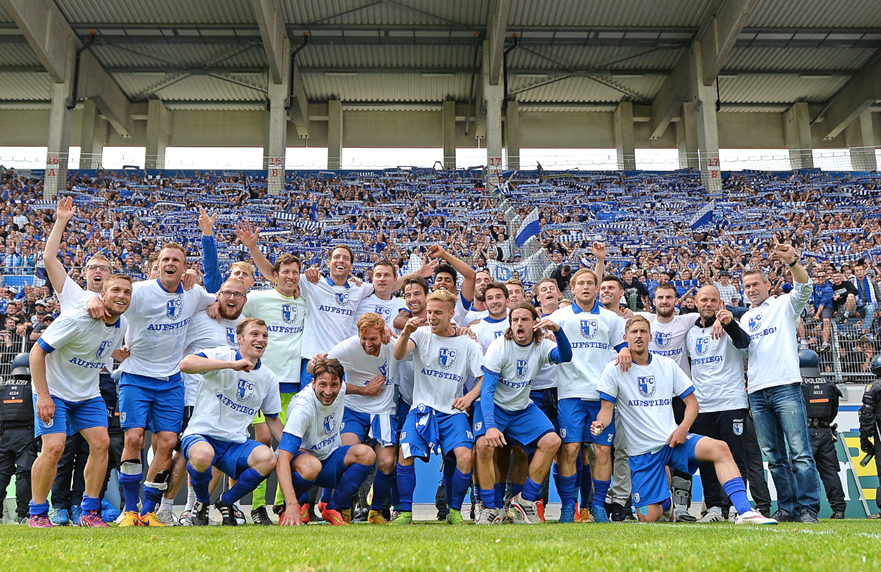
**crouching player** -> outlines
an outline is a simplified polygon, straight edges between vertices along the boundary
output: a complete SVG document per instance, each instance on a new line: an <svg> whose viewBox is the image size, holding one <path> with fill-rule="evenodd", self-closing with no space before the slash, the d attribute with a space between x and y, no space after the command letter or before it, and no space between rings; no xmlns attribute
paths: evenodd
<svg viewBox="0 0 881 572"><path fill-rule="evenodd" d="M625 338L632 355L632 367L625 373L613 363L606 365L597 388L602 401L601 411L591 426L592 433L599 434L612 420L613 409L617 408L619 426L627 440L631 473L633 506L637 508L640 522L657 522L671 503L665 466L694 474L701 462L713 462L719 481L738 513L736 524L777 524L776 520L766 518L752 509L748 501L744 483L728 447L724 442L687 432L698 414L698 404L691 381L672 359L649 353L648 346L651 336L650 324L641 316L635 316L626 321ZM680 426L675 424L671 400L678 395L686 405L684 418Z"/></svg>
<svg viewBox="0 0 881 572"><path fill-rule="evenodd" d="M414 461L416 457L426 460L430 454L440 452L444 458L444 486L450 509L446 522L453 524L462 524L461 505L472 480L472 462L473 436L465 411L479 395L480 388L482 357L479 345L466 335L457 335L459 329L450 323L455 312L457 296L446 290L437 290L427 297L427 319L429 328L419 328L426 320L418 317L409 319L395 344L394 357L399 361L413 353L414 382L412 407L407 417L400 435L400 452L397 470L397 481L400 498L400 514L392 524L412 524L412 500L416 485ZM478 380L469 394L463 395L466 378L469 374Z"/></svg>
<svg viewBox="0 0 881 572"><path fill-rule="evenodd" d="M351 519L351 499L369 473L375 461L375 453L368 445L360 444L342 446L340 432L344 411L345 388L343 383L344 369L338 360L317 358L310 361L309 367L312 371L313 380L293 398L288 413L288 417L279 446L277 474L285 505L280 517L279 526L303 525L305 516L300 507L307 508L306 502L310 488L314 485L337 490L321 512L323 519L334 525L346 525Z"/></svg>
<svg viewBox="0 0 881 572"><path fill-rule="evenodd" d="M256 318L246 318L237 325L236 331L239 351L226 346L210 349L185 357L180 365L181 372L192 374L202 374L191 419L183 436L182 451L188 461L187 468L196 496L196 501L191 518L193 526L208 526L209 486L212 475L211 467L215 466L238 482L216 500L215 506L222 516L222 525L237 526L233 504L252 491L276 468L276 456L270 448L248 438L248 428L259 409L263 411L271 431L280 439L282 426L277 417L281 409L278 378L260 361L268 341L268 330L264 321Z"/></svg>
<svg viewBox="0 0 881 572"><path fill-rule="evenodd" d="M476 524L490 524L499 522L493 489L500 479L493 458L494 448L507 445L506 437L518 443L529 453L534 453L523 490L513 498L511 503L516 523L540 524L543 520L541 487L562 442L548 418L530 399L532 381L544 364L568 362L572 357L571 346L561 328L549 319L540 320L536 308L530 303L520 302L511 309L508 330L489 345L484 360L484 376L481 386L481 399L474 405L474 428L478 477L481 489L480 496L485 508ZM543 337L544 327L556 334L557 346Z"/></svg>
<svg viewBox="0 0 881 572"><path fill-rule="evenodd" d="M36 436L42 436L42 453L33 465L29 526L43 528L53 527L48 517L48 493L55 479L57 464L64 450L67 436L79 432L89 444L89 456L84 471L85 489L79 526L107 526L101 519L99 497L107 469L109 441L106 406L99 389L99 373L124 342L127 324L122 315L129 306L132 294L132 279L123 275L113 275L106 279L100 296L106 313L103 319L93 319L84 307L63 313L42 335L29 354L34 391Z"/></svg>

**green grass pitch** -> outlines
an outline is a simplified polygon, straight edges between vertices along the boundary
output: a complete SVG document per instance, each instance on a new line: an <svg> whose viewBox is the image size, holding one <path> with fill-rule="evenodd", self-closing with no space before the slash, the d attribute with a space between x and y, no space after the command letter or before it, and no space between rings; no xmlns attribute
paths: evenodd
<svg viewBox="0 0 881 572"><path fill-rule="evenodd" d="M724 523L708 525L684 524L641 525L632 523L605 525L588 524L500 525L477 528L471 524L455 527L440 523L420 523L407 527L309 525L301 528L243 526L238 528L100 529L59 528L52 530L34 530L21 526L4 526L0 531L0 570L54 571L58 570L241 571L394 571L398 570L467 572L487 570L534 572L542 571L625 570L629 572L664 570L772 570L857 572L881 570L881 522L867 520L835 522L825 520L819 525L788 524L762 527L736 526Z"/></svg>

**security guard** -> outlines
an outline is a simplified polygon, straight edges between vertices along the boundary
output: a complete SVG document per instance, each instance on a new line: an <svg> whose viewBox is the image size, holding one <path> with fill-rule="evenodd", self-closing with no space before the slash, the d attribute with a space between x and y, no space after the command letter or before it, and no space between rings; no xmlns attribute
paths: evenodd
<svg viewBox="0 0 881 572"><path fill-rule="evenodd" d="M31 499L31 469L41 448L41 440L35 437L33 404L29 358L28 354L23 353L16 356L11 363L11 375L0 381L0 514L2 514L7 488L14 473L16 478L16 522L26 524L29 514L29 503Z"/></svg>
<svg viewBox="0 0 881 572"><path fill-rule="evenodd" d="M870 370L878 379L866 387L862 400L863 404L859 412L860 426L860 448L869 458L874 456L877 474L881 477L881 439L879 439L879 423L881 423L881 355L875 355L870 364ZM880 511L868 517L874 519L881 518L881 483L876 491L876 504Z"/></svg>
<svg viewBox="0 0 881 572"><path fill-rule="evenodd" d="M832 510L831 519L844 519L846 507L845 495L839 476L840 466L835 448L837 426L833 422L838 413L840 392L833 382L819 372L819 355L812 350L800 350L799 355L799 362L802 379L802 390L805 400L813 454L819 474L826 492L828 502Z"/></svg>

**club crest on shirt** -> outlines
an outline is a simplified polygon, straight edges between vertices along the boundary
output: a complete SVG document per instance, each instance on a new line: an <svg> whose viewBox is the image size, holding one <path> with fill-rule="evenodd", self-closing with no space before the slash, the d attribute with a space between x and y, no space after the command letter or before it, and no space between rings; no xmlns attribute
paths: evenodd
<svg viewBox="0 0 881 572"><path fill-rule="evenodd" d="M336 422L335 417L335 413L332 414L324 418L323 427L324 425L324 430L326 434L332 434L334 430Z"/></svg>
<svg viewBox="0 0 881 572"><path fill-rule="evenodd" d="M703 337L701 338L697 338L695 342L695 350L698 355L704 355L708 351L709 347L709 341L710 341L708 337Z"/></svg>
<svg viewBox="0 0 881 572"><path fill-rule="evenodd" d="M587 339L593 339L597 335L598 329L598 319L584 319L580 321L581 325L581 332L583 337Z"/></svg>
<svg viewBox="0 0 881 572"><path fill-rule="evenodd" d="M654 376L642 376L637 378L638 384L638 388L640 393L643 397L650 398L654 395L656 391L656 387L655 380Z"/></svg>
<svg viewBox="0 0 881 572"><path fill-rule="evenodd" d="M388 321L391 316L391 310L388 308L382 306L376 305L373 310L373 312L378 314L382 317L384 321Z"/></svg>
<svg viewBox="0 0 881 572"><path fill-rule="evenodd" d="M349 301L349 296L348 292L344 292L340 293L335 294L337 301L340 306L344 306L348 305Z"/></svg>
<svg viewBox="0 0 881 572"><path fill-rule="evenodd" d="M500 337L503 333L502 331L497 331L495 332L494 333L494 338L496 338Z"/></svg>
<svg viewBox="0 0 881 572"><path fill-rule="evenodd" d="M748 326L751 332L755 332L761 328L762 314L755 314L749 318L748 322Z"/></svg>
<svg viewBox="0 0 881 572"><path fill-rule="evenodd" d="M733 434L739 436L743 434L744 424L741 420L741 422L734 421L736 422L733 422Z"/></svg>
<svg viewBox="0 0 881 572"><path fill-rule="evenodd" d="M284 304L281 309L282 311L282 318L284 322L288 324L292 324L296 322L298 318L299 309L294 305Z"/></svg>
<svg viewBox="0 0 881 572"><path fill-rule="evenodd" d="M226 337L228 345L232 348L238 348L238 345L236 337L236 333L235 329L231 327L226 327Z"/></svg>
<svg viewBox="0 0 881 572"><path fill-rule="evenodd" d="M655 332L654 338L656 345L660 347L660 348L664 348L670 345L672 337L670 333L666 332Z"/></svg>
<svg viewBox="0 0 881 572"><path fill-rule="evenodd" d="M516 366L517 376L520 378L524 378L526 374L528 366L528 360L524 359L517 359L516 362Z"/></svg>
<svg viewBox="0 0 881 572"><path fill-rule="evenodd" d="M180 298L174 298L176 299L169 300L166 305L166 314L168 318L173 320L179 318L182 314L182 308L183 304Z"/></svg>
<svg viewBox="0 0 881 572"><path fill-rule="evenodd" d="M253 394L255 385L253 381L239 378L237 384L236 396L239 401L244 401L249 398Z"/></svg>
<svg viewBox="0 0 881 572"><path fill-rule="evenodd" d="M378 367L378 371L379 371L381 375L385 376L387 379L388 375L388 362L384 362L383 364Z"/></svg>
<svg viewBox="0 0 881 572"><path fill-rule="evenodd" d="M95 360L101 360L106 357L105 352L108 352L112 346L112 340L106 340L102 341L101 345L95 354Z"/></svg>
<svg viewBox="0 0 881 572"><path fill-rule="evenodd" d="M457 353L456 349L448 348L440 348L438 358L438 364L444 369L450 369L453 365L455 361Z"/></svg>

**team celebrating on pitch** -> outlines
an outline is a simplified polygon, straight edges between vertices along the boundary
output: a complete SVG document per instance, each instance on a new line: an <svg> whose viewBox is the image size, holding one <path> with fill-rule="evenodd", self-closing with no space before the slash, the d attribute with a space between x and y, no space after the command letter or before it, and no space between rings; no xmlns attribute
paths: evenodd
<svg viewBox="0 0 881 572"><path fill-rule="evenodd" d="M542 279L535 288L540 306L524 301L520 282L499 283L436 245L429 247L425 263L418 272L400 277L391 261L375 262L369 283L352 279L353 250L338 245L328 253L326 276L287 253L270 262L259 250L259 230L240 222L235 231L261 273L275 283L273 290L254 291L255 267L238 261L222 284L196 284L183 245L165 242L146 281L112 273L101 255L86 263L87 290L69 279L52 252L76 209L64 198L46 248L46 269L64 307L30 352L37 430L44 448L32 471L31 527L52 527L47 498L67 436L79 431L90 444L80 526L106 526L98 513L109 448L107 414L99 389L99 373L119 362L119 422L126 435L119 471L125 506L120 526L164 526L171 523L162 517L185 482L190 492L182 523L208 526L212 494L225 474L231 484L214 504L226 526L243 522L236 503L251 492L254 524L270 524L264 482L274 470L279 484L274 504L280 525L302 525L315 513L334 526L352 521L352 498L373 472L368 524L412 524L417 460L441 454L447 523L463 524L462 506L472 488L473 520L479 525L544 522L551 477L562 501L559 522L610 522L605 502L612 489L625 490L638 521L696 520L672 509L671 479L701 471L707 507L701 522L723 521L721 508L734 507L736 524L816 523L820 491L801 394L796 335L798 317L813 292L811 281L790 244L775 244L774 253L792 271L793 291L773 298L767 276L760 269L743 272L743 286L752 308L737 323L712 284L696 292L697 314L674 316L675 286L661 283L654 292L656 314L622 312L616 299L608 309L599 296L621 280L584 267L570 276L571 302L564 300L554 279ZM773 519L751 508L744 480L743 420L751 407L763 447L767 442L779 505ZM153 460L144 468L145 431L152 433ZM199 223L206 237L212 236L213 218L203 211ZM594 497L578 506L576 493L586 482ZM741 359L750 357L746 376Z"/></svg>

